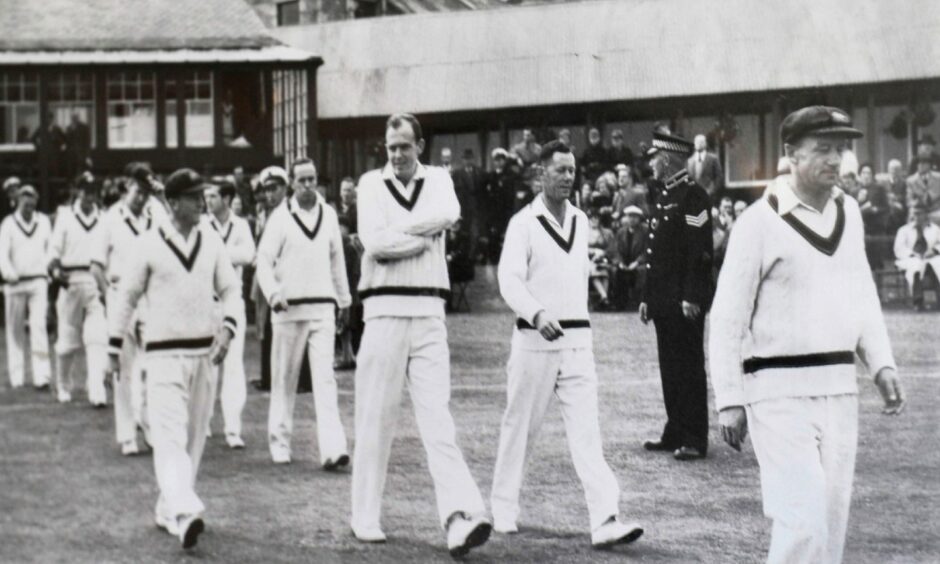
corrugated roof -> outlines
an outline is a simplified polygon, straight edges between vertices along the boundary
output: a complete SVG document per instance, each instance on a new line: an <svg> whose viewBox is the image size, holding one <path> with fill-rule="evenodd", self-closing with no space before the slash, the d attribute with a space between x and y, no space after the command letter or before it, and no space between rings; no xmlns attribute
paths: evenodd
<svg viewBox="0 0 940 564"><path fill-rule="evenodd" d="M318 75L319 114L324 119L383 115L404 110L423 113L743 92L932 78L940 76L940 3L935 0L884 2L878 0L611 0L509 9L368 19L272 30L275 36L290 45L316 53L326 60Z"/></svg>
<svg viewBox="0 0 940 564"><path fill-rule="evenodd" d="M93 50L138 50L260 48L279 44L268 32L254 11L242 0L0 0L0 51Z"/></svg>

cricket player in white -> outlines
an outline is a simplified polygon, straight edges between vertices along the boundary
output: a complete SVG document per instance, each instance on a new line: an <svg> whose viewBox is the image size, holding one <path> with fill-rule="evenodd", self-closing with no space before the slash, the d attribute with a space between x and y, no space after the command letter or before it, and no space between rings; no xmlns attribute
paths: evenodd
<svg viewBox="0 0 940 564"><path fill-rule="evenodd" d="M46 216L36 210L38 193L32 186L24 185L17 191L17 209L0 223L0 273L4 281L4 291L8 372L12 388L22 387L25 380L26 361L24 348L27 336L26 328L28 322L33 386L40 390L48 389L51 373L46 318L48 303L47 255L51 232L50 222Z"/></svg>
<svg viewBox="0 0 940 564"><path fill-rule="evenodd" d="M107 353L107 332L104 301L90 269L95 245L103 229L98 197L98 188L89 172L77 181L76 190L77 199L71 207L60 208L51 237L49 269L55 279L60 280L62 285L56 302L57 320L57 332L56 351L58 356L57 385L57 397L60 402L70 402L73 383L72 375L77 354L85 348L88 400L94 407L104 407L107 402L105 383L108 368Z"/></svg>
<svg viewBox="0 0 940 564"><path fill-rule="evenodd" d="M145 210L152 185L152 173L145 166L132 163L126 170L126 194L123 200L112 206L104 216L101 233L95 246L92 261L92 272L98 282L100 292L106 296L106 308L111 308L116 299L117 288L125 270L137 254L142 236L150 230L165 223L153 219ZM137 357L142 344L139 339L139 330L144 320L137 315L136 322L130 325L122 340L121 370L113 373L114 407L116 438L124 456L137 455L140 451L137 441L137 427L148 428L140 368L137 364Z"/></svg>
<svg viewBox="0 0 940 564"><path fill-rule="evenodd" d="M502 421L491 499L496 532L517 533L520 488L523 480L526 455L535 438L552 395L561 403L569 446L577 474L581 480L589 510L592 543L597 549L635 541L644 533L639 524L618 522L620 486L604 458L598 412L597 383L587 302L591 261L588 255L589 222L585 213L568 203L576 172L575 158L568 147L556 140L542 147L540 167L543 192L511 219L508 226L498 268L499 292L518 317L512 337L512 347L508 365L507 406Z"/></svg>
<svg viewBox="0 0 940 564"><path fill-rule="evenodd" d="M290 463L293 414L299 377L304 354L309 358L315 404L320 462L324 469L333 470L349 463L346 438L339 413L336 382L333 365L336 330L336 307L345 318L351 302L340 231L335 210L324 203L317 193L317 170L312 160L302 159L293 163L291 170L295 194L271 213L259 244L257 263L257 281L272 310L271 396L268 424L269 446L272 459L277 464Z"/></svg>
<svg viewBox="0 0 940 564"><path fill-rule="evenodd" d="M385 542L380 523L381 504L391 447L406 377L435 489L440 522L446 530L450 554L461 555L487 541L491 530L480 493L456 443L455 428L449 409L450 373L444 305L449 286L445 256L444 231L458 219L460 211L451 178L444 169L423 166L417 161L425 145L419 122L409 114L395 114L388 119L385 138L389 162L384 169L367 172L359 183L358 218L359 235L364 248L359 293L363 300L366 325L357 361L355 411L356 434L352 483L352 528L356 537L363 542Z"/></svg>
<svg viewBox="0 0 940 564"><path fill-rule="evenodd" d="M899 414L904 407L904 397L864 246L864 227L857 202L836 187L843 151L862 133L853 127L847 113L834 107L812 106L791 113L781 124L781 138L792 175L777 177L763 199L749 207L735 223L721 271L711 316L709 358L723 440L738 450L749 429L760 468L764 513L774 521L768 559L773 564L836 564L842 561L856 455L858 426L858 393L854 358L858 354L873 375L886 404L884 414Z"/></svg>
<svg viewBox="0 0 940 564"><path fill-rule="evenodd" d="M222 238L229 258L233 265L237 279L241 281L244 266L249 265L253 262L256 250L250 226L246 220L236 215L231 208L231 203L235 196L235 187L230 183L226 182L220 185L208 184L204 192L206 206L209 213L203 217L203 222ZM220 397L224 426L225 440L229 447L237 449L244 448L244 442L241 435L242 427L242 413L246 400L246 376L244 366L245 333L247 324L244 300L240 293L241 304L236 317L236 333L224 362L220 368ZM220 323L223 316L218 316Z"/></svg>
<svg viewBox="0 0 940 564"><path fill-rule="evenodd" d="M236 319L241 303L241 287L221 238L200 226L204 185L202 178L191 169L180 169L168 178L165 189L171 212L170 223L147 232L141 239L134 258L120 282L115 302L109 312L110 360L113 369L118 370L121 339L128 333L139 301L146 296L143 304L147 406L151 428L155 472L160 493L156 508L156 523L172 534L178 534L184 549L194 546L204 526L202 516L205 506L193 489L206 439L206 430L215 396L217 369L211 365L221 363L236 332ZM214 314L216 295L222 300L224 320L220 330Z"/></svg>

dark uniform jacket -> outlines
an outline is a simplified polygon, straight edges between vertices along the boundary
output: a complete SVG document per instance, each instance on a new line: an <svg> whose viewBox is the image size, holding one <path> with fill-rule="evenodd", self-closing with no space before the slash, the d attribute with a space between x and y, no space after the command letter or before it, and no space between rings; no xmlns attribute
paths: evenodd
<svg viewBox="0 0 940 564"><path fill-rule="evenodd" d="M687 171L683 170L663 182L651 181L651 213L646 258L648 271L643 300L647 305L648 316L652 318L681 315L681 302L685 301L698 305L705 311L710 307L714 292L714 283L712 273L713 251L711 212L710 200L705 190L691 180Z"/></svg>

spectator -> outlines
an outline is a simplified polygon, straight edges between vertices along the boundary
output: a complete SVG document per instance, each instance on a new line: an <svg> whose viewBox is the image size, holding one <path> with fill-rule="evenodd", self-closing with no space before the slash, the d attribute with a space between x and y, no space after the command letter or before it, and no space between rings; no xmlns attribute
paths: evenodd
<svg viewBox="0 0 940 564"><path fill-rule="evenodd" d="M856 171L848 170L841 173L838 185L840 189L848 195L857 200L858 200L860 189L861 188L858 182Z"/></svg>
<svg viewBox="0 0 940 564"><path fill-rule="evenodd" d="M343 248L348 284L352 300L347 321L342 324L338 319L337 336L338 355L333 369L340 370L348 370L356 367L355 358L359 345L364 327L362 303L359 298L357 290L360 275L362 248L350 222L350 215L338 215Z"/></svg>
<svg viewBox="0 0 940 564"><path fill-rule="evenodd" d="M698 134L694 139L694 152L687 162L687 169L693 180L706 190L713 203L722 195L724 178L722 169L717 155L707 151L707 141L705 135Z"/></svg>
<svg viewBox="0 0 940 564"><path fill-rule="evenodd" d="M591 285L597 293L599 298L598 309L609 309L609 267L611 263L611 257L616 257L616 240L611 230L601 225L599 213L589 214L590 227L588 237L588 251L591 262L590 281Z"/></svg>
<svg viewBox="0 0 940 564"><path fill-rule="evenodd" d="M462 221L458 220L446 233L446 240L445 249L448 272L451 283L457 283L468 282L474 279L475 275L474 264L470 240L465 230L461 225ZM446 305L448 311L453 311L457 305L454 301L455 296L452 292Z"/></svg>
<svg viewBox="0 0 940 564"><path fill-rule="evenodd" d="M594 189L590 196L590 200L585 202L594 213L594 215L599 215L602 209L607 208L611 208L613 201L613 194L616 187L616 180L612 173L607 172L598 177L594 185Z"/></svg>
<svg viewBox="0 0 940 564"><path fill-rule="evenodd" d="M733 207L735 219L736 218L740 217L743 212L747 209L748 205L746 201L742 200L735 200Z"/></svg>
<svg viewBox="0 0 940 564"><path fill-rule="evenodd" d="M236 196L240 199L245 210L255 210L255 201L252 183L249 180L245 173L244 167L236 165L233 169L233 180L236 190ZM250 211L246 211L247 214L252 215Z"/></svg>
<svg viewBox="0 0 940 564"><path fill-rule="evenodd" d="M895 240L894 249L897 267L904 271L916 309L922 310L924 306L923 290L925 285L938 286L938 273L940 273L940 227L928 221L927 208L922 202L916 202L911 208L912 220L898 230Z"/></svg>
<svg viewBox="0 0 940 564"><path fill-rule="evenodd" d="M614 219L619 219L628 207L633 206L638 207L643 215L648 215L648 192L645 186L636 182L632 168L628 166L623 166L618 169L617 178L617 183L618 187L612 201L613 213Z"/></svg>
<svg viewBox="0 0 940 564"><path fill-rule="evenodd" d="M559 131L558 135L557 140L566 146L574 153L575 151L575 147L572 141L572 135L569 129L564 128Z"/></svg>
<svg viewBox="0 0 940 564"><path fill-rule="evenodd" d="M19 178L15 176L10 176L3 182L3 196L0 200L0 219L12 213L17 208L17 197L18 191L22 184Z"/></svg>
<svg viewBox="0 0 940 564"><path fill-rule="evenodd" d="M903 166L900 160L896 159L890 159L887 165L887 173L876 175L876 180L884 184L889 192L893 192L897 196L899 201L903 203L906 199L906 178Z"/></svg>
<svg viewBox="0 0 940 564"><path fill-rule="evenodd" d="M522 162L523 172L530 170L533 165L537 163L541 150L541 146L536 142L535 137L531 129L523 129L523 140L511 148L511 152L515 154Z"/></svg>
<svg viewBox="0 0 940 564"><path fill-rule="evenodd" d="M245 210L243 201L240 197L236 195L232 200L231 209L234 214L239 217L244 217Z"/></svg>
<svg viewBox="0 0 940 564"><path fill-rule="evenodd" d="M864 163L859 170L859 204L865 226L866 234L873 235L884 235L888 233L887 224L889 209L886 186L875 182L874 167L869 163Z"/></svg>
<svg viewBox="0 0 940 564"><path fill-rule="evenodd" d="M928 167L933 171L940 171L940 156L935 152L936 143L933 137L928 134L924 134L918 141L916 155L909 164L908 173L912 175L918 171L918 164L922 159L926 159L930 166Z"/></svg>
<svg viewBox="0 0 940 564"><path fill-rule="evenodd" d="M445 147L441 149L440 158L440 166L445 169L448 173L453 174L452 156L452 152L450 148Z"/></svg>
<svg viewBox="0 0 940 564"><path fill-rule="evenodd" d="M645 247L648 235L648 229L644 221L645 214L641 208L631 204L623 210L619 228L615 234L616 253L613 262L615 266L611 283L611 298L614 308L618 310L627 309L631 304L631 296L642 296L642 285L645 279Z"/></svg>
<svg viewBox="0 0 940 564"><path fill-rule="evenodd" d="M356 188L356 183L353 178L348 176L342 179L340 186L340 202L337 210L339 219L345 222L346 227L351 234L358 233L357 227Z"/></svg>
<svg viewBox="0 0 940 564"><path fill-rule="evenodd" d="M598 129L593 127L589 130L588 141L588 145L582 154L580 161L580 166L584 180L593 182L607 169L608 161L607 149L602 144L601 139L601 135Z"/></svg>
<svg viewBox="0 0 940 564"><path fill-rule="evenodd" d="M716 276L720 270L726 251L731 230L735 221L734 206L732 199L726 196L721 199L716 215L714 214L712 226L714 256L713 263L713 268Z"/></svg>
<svg viewBox="0 0 940 564"><path fill-rule="evenodd" d="M908 220L908 213L902 196L899 197L894 191L887 192L888 209L887 228L889 233L896 233Z"/></svg>
<svg viewBox="0 0 940 564"><path fill-rule="evenodd" d="M460 204L461 214L464 219L463 226L473 241L478 237L481 229L478 209L478 203L484 190L486 179L486 174L477 167L474 151L470 148L466 148L463 152L462 159L462 166L458 169L452 169L451 174L453 179L455 193Z"/></svg>
<svg viewBox="0 0 940 564"><path fill-rule="evenodd" d="M926 207L928 217L932 222L940 224L940 173L932 169L932 160L926 157L918 158L917 171L907 179L907 190L906 201L908 209L912 209L915 203L920 202Z"/></svg>
<svg viewBox="0 0 940 564"><path fill-rule="evenodd" d="M501 241L510 217L510 213L513 208L512 202L520 189L525 187L515 170L509 164L510 156L503 148L497 148L492 153L494 168L487 174L483 189L480 193L480 204L481 216L477 239L471 239L471 245L476 247L479 240L479 248L473 248L474 255L494 264L498 261L501 248Z"/></svg>
<svg viewBox="0 0 940 564"><path fill-rule="evenodd" d="M608 164L608 168L613 168L621 164L633 167L634 163L634 156L632 151L624 144L624 135L622 129L614 129L611 135L611 145L608 150L607 160Z"/></svg>
<svg viewBox="0 0 940 564"><path fill-rule="evenodd" d="M66 171L69 176L75 176L87 170L91 144L91 135L89 126L83 122L77 113L71 114L71 121L64 134L68 170Z"/></svg>

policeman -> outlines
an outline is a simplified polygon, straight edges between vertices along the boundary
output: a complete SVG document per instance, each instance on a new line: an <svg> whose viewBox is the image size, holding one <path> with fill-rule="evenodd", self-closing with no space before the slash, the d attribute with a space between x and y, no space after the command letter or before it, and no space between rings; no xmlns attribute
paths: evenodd
<svg viewBox="0 0 940 564"><path fill-rule="evenodd" d="M648 152L653 173L651 184L651 215L646 256L648 274L639 311L643 323L653 320L657 336L660 367L667 421L660 439L644 441L644 448L651 451L671 451L677 460L692 460L706 456L708 429L706 373L704 363L704 319L712 299L714 288L711 272L713 255L709 198L705 190L691 179L685 167L686 158L693 152L693 145L686 140L660 131L654 131L652 145Z"/></svg>

